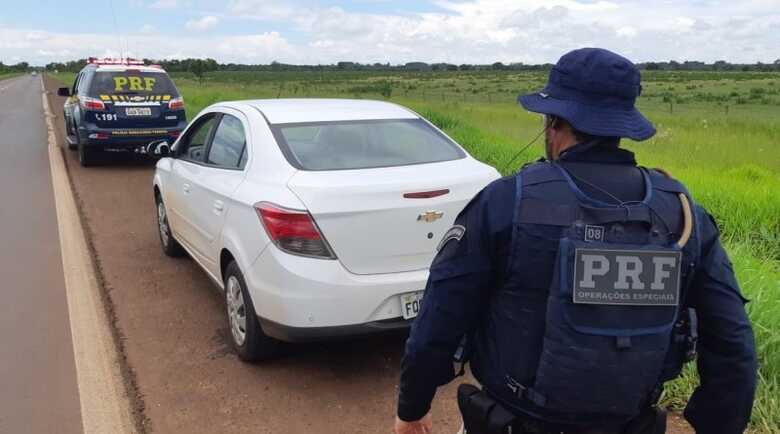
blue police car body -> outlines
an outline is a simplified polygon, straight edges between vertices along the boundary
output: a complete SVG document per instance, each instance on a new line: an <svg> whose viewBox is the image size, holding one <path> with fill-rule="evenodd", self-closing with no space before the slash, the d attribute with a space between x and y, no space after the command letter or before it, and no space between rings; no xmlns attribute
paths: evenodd
<svg viewBox="0 0 780 434"><path fill-rule="evenodd" d="M125 59L117 60L106 59L102 60L91 58L89 62L78 74L71 88L59 88L59 95L68 97L63 107L65 127L69 148L78 150L80 162L86 166L93 162L97 153L106 150L127 150L138 149L155 140L166 140L173 142L186 125L186 119L183 100L166 72L158 66L146 66L142 62Z"/></svg>

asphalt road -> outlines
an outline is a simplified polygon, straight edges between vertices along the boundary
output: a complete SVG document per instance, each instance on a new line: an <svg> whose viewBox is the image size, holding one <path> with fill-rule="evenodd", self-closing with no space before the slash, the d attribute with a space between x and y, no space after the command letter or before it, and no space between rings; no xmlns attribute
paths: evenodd
<svg viewBox="0 0 780 434"><path fill-rule="evenodd" d="M76 433L82 430L79 398L59 243L56 212L54 206L48 154L46 128L42 111L40 78L28 75L0 82L0 223L0 347L0 433Z"/></svg>

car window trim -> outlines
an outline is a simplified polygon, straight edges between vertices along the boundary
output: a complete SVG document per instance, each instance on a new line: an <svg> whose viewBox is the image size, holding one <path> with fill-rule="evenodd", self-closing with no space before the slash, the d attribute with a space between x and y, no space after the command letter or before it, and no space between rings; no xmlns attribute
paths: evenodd
<svg viewBox="0 0 780 434"><path fill-rule="evenodd" d="M365 170L430 164L461 160L467 157L468 155L459 144L421 117L415 117L413 118L399 118L377 119L306 122L271 123L266 120L277 144L290 165L299 170L311 172L344 171L351 170ZM289 145L281 130L283 127L298 127L328 125L343 124L364 124L386 122L392 122L396 121L420 121L428 125L435 134L440 137L458 153L459 157L449 160L445 160L414 163L399 165L384 165L367 167L355 168L321 169L313 169L304 167Z"/></svg>
<svg viewBox="0 0 780 434"><path fill-rule="evenodd" d="M216 112L219 116L218 122L215 124L216 128L214 128L213 133L210 138L206 152L204 154L204 160L201 165L206 167L213 168L236 171L244 171L246 167L228 167L216 164L208 163L208 158L214 138L221 122L225 115L231 116L237 119L242 125L242 130L244 130L244 138L245 140L244 147L238 161L240 163L244 153L248 147L248 141L244 124L238 117L228 113L220 112Z"/></svg>

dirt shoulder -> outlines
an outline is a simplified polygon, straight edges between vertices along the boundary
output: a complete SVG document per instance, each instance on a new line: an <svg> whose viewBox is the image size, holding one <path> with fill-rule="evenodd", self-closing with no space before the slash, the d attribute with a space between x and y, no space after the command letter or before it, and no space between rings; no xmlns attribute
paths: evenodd
<svg viewBox="0 0 780 434"><path fill-rule="evenodd" d="M170 259L161 253L157 234L152 188L153 164L123 157L107 159L105 164L92 168L81 168L74 151L63 150L113 320L117 339L124 355L126 380L135 399L138 424L147 432L230 433L246 432L265 433L390 433L394 416L400 360L405 336L395 335L342 342L296 346L288 356L270 363L250 365L240 362L230 348L222 297L206 276L191 259ZM456 432L460 424L455 398L457 383L439 390L433 411L436 433ZM62 144L62 98L55 96L59 83L48 77L46 82L59 139Z"/></svg>

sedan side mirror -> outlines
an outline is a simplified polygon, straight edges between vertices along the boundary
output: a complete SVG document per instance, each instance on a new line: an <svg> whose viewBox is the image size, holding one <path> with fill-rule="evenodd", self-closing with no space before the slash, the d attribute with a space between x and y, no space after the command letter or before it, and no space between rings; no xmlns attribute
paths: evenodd
<svg viewBox="0 0 780 434"><path fill-rule="evenodd" d="M58 96L67 97L71 96L70 91L70 89L66 87L60 87L57 92Z"/></svg>
<svg viewBox="0 0 780 434"><path fill-rule="evenodd" d="M158 157L165 157L169 155L171 151L170 146L166 140L159 140L149 143L146 147L146 153L153 156Z"/></svg>

